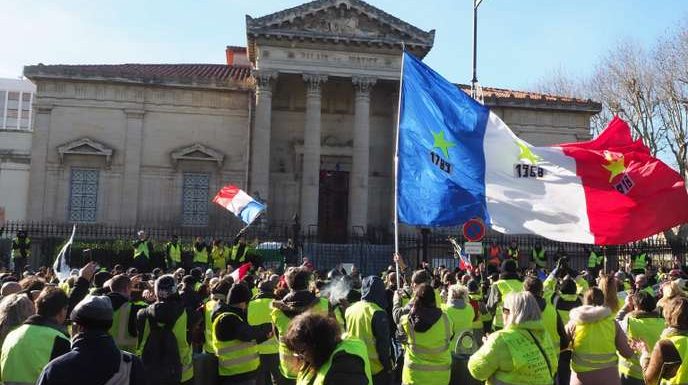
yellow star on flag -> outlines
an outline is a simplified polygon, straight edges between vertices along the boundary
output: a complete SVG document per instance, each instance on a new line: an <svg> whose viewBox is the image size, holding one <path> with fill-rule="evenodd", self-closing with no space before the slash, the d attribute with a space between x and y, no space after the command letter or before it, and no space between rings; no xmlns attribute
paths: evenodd
<svg viewBox="0 0 688 385"><path fill-rule="evenodd" d="M528 161L531 165L535 165L539 162L541 158L532 152L532 149L523 142L519 141L515 141L520 150L520 153L518 159Z"/></svg>
<svg viewBox="0 0 688 385"><path fill-rule="evenodd" d="M445 139L444 134L444 130L436 132L432 132L433 138L434 139L433 148L437 148L441 150L446 158L448 159L450 158L448 150L452 147L456 146L456 144Z"/></svg>
<svg viewBox="0 0 688 385"><path fill-rule="evenodd" d="M614 178L619 175L623 174L626 170L625 162L624 160L624 156L622 155L614 157L611 152L605 151L605 158L609 163L602 166L610 172L610 176L609 180L610 184Z"/></svg>

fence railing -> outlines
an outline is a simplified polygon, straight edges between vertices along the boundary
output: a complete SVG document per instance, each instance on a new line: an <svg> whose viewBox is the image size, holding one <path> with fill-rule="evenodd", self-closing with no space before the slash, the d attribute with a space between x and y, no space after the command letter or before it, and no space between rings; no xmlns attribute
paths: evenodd
<svg viewBox="0 0 688 385"><path fill-rule="evenodd" d="M366 274L378 273L392 263L393 246L391 234L387 230L370 227L366 233L361 229L349 233L345 244L324 243L319 241L317 226L307 226L308 230L300 231L301 227L292 223L274 224L261 223L247 228L245 235L248 241L286 243L288 239L293 239L301 254L310 258L319 269L327 270L339 263L354 263ZM196 236L203 236L206 240L221 239L230 243L241 228L235 227L129 226L102 224L78 224L72 256L77 264L88 258L93 258L106 265L128 262L132 253L131 242L136 236L137 231L144 230L153 242L155 253L163 253L163 244L174 235L178 235L187 254L191 254L191 245ZM33 242L31 263L34 267L51 263L59 248L71 233L73 224L66 223L23 222L6 222L0 235L0 261L6 263L9 259L12 238L21 230L26 231ZM461 243L465 241L459 230L451 229L418 230L399 234L399 251L412 266L418 266L422 259L454 268L457 264L447 237L451 235ZM589 245L552 241L540 237L523 235L513 236L489 231L482 243L486 246L494 242L505 248L512 242L516 242L524 258L528 258L534 246L541 245L551 260L560 253L569 256L571 268L584 269L589 253ZM615 268L626 261L635 250L641 248L651 256L658 266L669 263L675 256L684 260L688 246L686 241L669 243L661 237L630 244L604 247L601 251L607 258L609 268ZM82 255L84 249L92 249L89 256Z"/></svg>

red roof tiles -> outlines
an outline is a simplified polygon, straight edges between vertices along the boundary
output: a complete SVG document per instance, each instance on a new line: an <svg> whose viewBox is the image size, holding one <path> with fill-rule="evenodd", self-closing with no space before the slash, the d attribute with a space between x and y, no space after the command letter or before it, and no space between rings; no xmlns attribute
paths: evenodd
<svg viewBox="0 0 688 385"><path fill-rule="evenodd" d="M127 64L105 65L46 65L41 64L33 66L26 66L24 70L25 75L29 78L47 76L95 78L123 79L151 83L163 82L200 83L214 83L243 82L249 79L251 75L251 68L247 66L230 66L223 64Z"/></svg>

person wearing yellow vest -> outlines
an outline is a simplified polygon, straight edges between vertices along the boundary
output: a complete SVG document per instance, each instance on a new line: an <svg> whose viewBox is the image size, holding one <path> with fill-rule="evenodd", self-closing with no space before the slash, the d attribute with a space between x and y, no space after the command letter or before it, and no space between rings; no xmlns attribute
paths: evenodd
<svg viewBox="0 0 688 385"><path fill-rule="evenodd" d="M221 239L216 239L213 243L212 249L210 254L212 262L212 269L217 272L224 270L226 268L228 255L226 255L226 249Z"/></svg>
<svg viewBox="0 0 688 385"><path fill-rule="evenodd" d="M165 247L166 251L166 257L167 265L168 269L176 269L182 266L182 248L177 235L172 235L171 240L167 243Z"/></svg>
<svg viewBox="0 0 688 385"><path fill-rule="evenodd" d="M170 328L177 343L177 351L166 353L178 355L181 365L179 383L185 385L192 384L194 375L192 357L192 350L187 338L187 312L177 292L177 283L173 275L164 275L155 280L154 289L156 302L139 311L137 315L137 355L143 359L148 379L153 383L159 374L152 372L152 367L148 365L149 359L154 361L155 357L148 357L144 354L152 327Z"/></svg>
<svg viewBox="0 0 688 385"><path fill-rule="evenodd" d="M228 257L228 263L234 268L236 268L248 261L248 257L250 252L252 252L252 248L247 243L243 235L236 239L232 246L230 255Z"/></svg>
<svg viewBox="0 0 688 385"><path fill-rule="evenodd" d="M402 371L402 384L413 385L449 385L452 361L450 344L453 334L453 327L451 319L437 305L434 291L430 285L422 284L416 287L411 311L402 317L398 326L400 339L404 348L404 363Z"/></svg>
<svg viewBox="0 0 688 385"><path fill-rule="evenodd" d="M504 297L510 293L523 291L523 285L517 272L517 264L515 260L507 259L502 264L502 272L499 277L499 280L495 282L491 285L487 301L487 309L494 315L493 326L494 331L503 328L502 307L502 302Z"/></svg>
<svg viewBox="0 0 688 385"><path fill-rule="evenodd" d="M535 299L541 312L541 317L543 325L551 341L558 360L560 351L568 347L569 343L565 328L561 318L554 305L550 300L544 297L544 289L542 281L535 277L529 276L524 281L524 291L531 293Z"/></svg>
<svg viewBox="0 0 688 385"><path fill-rule="evenodd" d="M659 314L655 312L656 302L654 298L645 292L638 292L629 297L629 300L626 305L627 316L619 322L620 327L626 334L629 340L634 341L642 341L648 348L651 351L659 339L662 333L665 328L666 322ZM643 372L638 357L634 356L629 360L621 357L619 361L619 369L622 385L644 385Z"/></svg>
<svg viewBox="0 0 688 385"><path fill-rule="evenodd" d="M35 301L36 314L31 316L20 326L9 333L3 342L0 354L0 381L5 384L35 384L43 368L53 359L70 351L70 341L64 325L68 312L69 299L63 291L56 287L45 287Z"/></svg>
<svg viewBox="0 0 688 385"><path fill-rule="evenodd" d="M390 326L387 311L387 302L384 283L381 278L373 275L363 278L361 290L362 296L360 301L354 303L345 310L347 336L363 341L365 345L370 362L373 385L388 385L391 377L392 361L390 355Z"/></svg>
<svg viewBox="0 0 688 385"><path fill-rule="evenodd" d="M541 314L536 299L528 292L509 293L505 298L502 315L504 328L494 333L490 334L485 343L477 352L470 357L468 368L472 376L478 380L485 381L487 385L507 384L542 385L551 385L557 369L556 349L552 344L547 332L542 323Z"/></svg>
<svg viewBox="0 0 688 385"><path fill-rule="evenodd" d="M413 294L418 286L422 284L431 284L432 278L431 274L426 270L422 269L414 272L411 277L410 292L408 291L409 287L407 286L394 292L393 299L393 310L392 308L393 322L399 326L402 316L410 313L413 303Z"/></svg>
<svg viewBox="0 0 688 385"><path fill-rule="evenodd" d="M469 297L468 290L465 286L458 284L454 284L448 288L447 302L441 307L450 319L453 326L452 332L453 336L450 342L450 347L452 355L452 364L450 384L455 385L479 385L479 383L469 375L467 367L468 359L478 348L473 332L473 322L477 315L474 309L469 302Z"/></svg>
<svg viewBox="0 0 688 385"><path fill-rule="evenodd" d="M511 259L515 260L518 262L520 254L520 250L517 241L511 241L509 246L507 248L506 253L508 258Z"/></svg>
<svg viewBox="0 0 688 385"><path fill-rule="evenodd" d="M556 311L564 326L568 324L570 318L569 314L571 310L582 305L581 299L576 293L577 287L575 281L568 276L561 280L559 287L559 291L552 297L552 303ZM571 377L570 370L571 352L569 344L560 351L559 356L559 362L557 376L557 385L568 385ZM568 334L566 338L568 339Z"/></svg>
<svg viewBox="0 0 688 385"><path fill-rule="evenodd" d="M545 250L541 243L537 243L531 250L531 260L534 264L537 269L544 269L547 264L547 255Z"/></svg>
<svg viewBox="0 0 688 385"><path fill-rule="evenodd" d="M587 290L583 299L584 305L570 311L570 321L565 327L570 340L572 353L571 364L571 385L620 384L617 353L623 357L629 359L635 354L628 344L627 336L616 322L610 309L604 305L605 301L604 294L599 288L594 287Z"/></svg>
<svg viewBox="0 0 688 385"><path fill-rule="evenodd" d="M151 258L151 254L153 250L153 245L144 230L140 230L137 234L137 239L132 242L132 246L134 251L133 254L132 267L136 268L140 274L150 271Z"/></svg>
<svg viewBox="0 0 688 385"><path fill-rule="evenodd" d="M270 280L261 282L258 286L258 294L248 303L248 323L252 326L268 325L271 331L272 325L272 320L271 315L274 298L274 284ZM280 379L279 375L279 365L278 342L274 335L258 345L258 351L261 363L256 381L256 385L274 384Z"/></svg>
<svg viewBox="0 0 688 385"><path fill-rule="evenodd" d="M12 241L11 254L11 258L16 276L21 278L25 267L31 254L31 240L25 231L20 230Z"/></svg>
<svg viewBox="0 0 688 385"><path fill-rule="evenodd" d="M636 348L642 352L640 361L643 371L644 379L646 384L656 384L677 385L688 383L688 298L680 296L669 301L663 312L667 327L653 349L642 342L634 344Z"/></svg>
<svg viewBox="0 0 688 385"><path fill-rule="evenodd" d="M484 296L479 281L471 279L467 282L466 286L469 293L469 303L473 308L476 316L473 321L473 333L476 346L482 345L482 339L484 335L484 331L488 329L489 324L492 320L492 316L487 309Z"/></svg>
<svg viewBox="0 0 688 385"><path fill-rule="evenodd" d="M200 268L203 272L207 269L209 261L210 246L206 244L203 237L198 236L196 240L193 245L193 257L192 264L194 268Z"/></svg>
<svg viewBox="0 0 688 385"><path fill-rule="evenodd" d="M53 360L43 369L36 384L41 385L87 384L92 385L105 385L118 384L143 385L147 383L143 364L139 358L130 353L119 350L107 331L113 321L113 310L109 299L104 296L89 296L77 304L70 315L72 339L72 346L71 351Z"/></svg>
<svg viewBox="0 0 688 385"><path fill-rule="evenodd" d="M649 285L647 276L644 274L638 274L637 276L636 274L634 281L635 285L635 289L634 292L641 292L639 291L645 292L654 297L655 296L655 292L652 286L650 285Z"/></svg>
<svg viewBox="0 0 688 385"><path fill-rule="evenodd" d="M281 384L292 384L296 381L299 370L298 361L294 352L288 349L283 338L286 334L288 328L294 317L309 311L327 315L331 314L329 302L324 298L318 298L313 293L308 290L311 274L307 268L303 267L293 267L288 269L285 275L285 281L290 292L281 299L273 301L271 316L274 333L279 342L279 345Z"/></svg>
<svg viewBox="0 0 688 385"><path fill-rule="evenodd" d="M260 365L258 345L273 336L272 324L264 324L256 326L249 325L247 318L247 309L251 296L249 288L242 283L235 283L229 291L226 304L216 309L213 316L213 347L218 360L219 385L255 385Z"/></svg>
<svg viewBox="0 0 688 385"><path fill-rule="evenodd" d="M603 266L604 262L604 256L599 251L594 248L586 248L587 253L588 251L587 269L592 277L597 278L599 271Z"/></svg>
<svg viewBox="0 0 688 385"><path fill-rule="evenodd" d="M111 293L105 294L110 299L113 310L113 321L111 326L109 332L118 348L131 353L135 353L137 344L136 317L139 310L145 307L140 304L134 303L130 300L131 292L131 282L128 276L120 274L112 278L110 284Z"/></svg>
<svg viewBox="0 0 688 385"><path fill-rule="evenodd" d="M210 286L210 298L203 305L203 313L204 335L203 352L207 354L214 354L212 325L213 321L212 317L216 309L225 302L230 289L234 283L232 277L226 276Z"/></svg>
<svg viewBox="0 0 688 385"><path fill-rule="evenodd" d="M348 338L342 339L340 327L333 318L322 314L308 312L294 318L284 337L284 342L288 349L299 352L298 363L300 370L297 377L296 385L373 385L371 367L367 349L365 343L355 338Z"/></svg>
<svg viewBox="0 0 688 385"><path fill-rule="evenodd" d="M645 270L651 262L651 258L647 254L647 253L641 250L637 250L631 257L631 273L634 275L641 274L645 273Z"/></svg>

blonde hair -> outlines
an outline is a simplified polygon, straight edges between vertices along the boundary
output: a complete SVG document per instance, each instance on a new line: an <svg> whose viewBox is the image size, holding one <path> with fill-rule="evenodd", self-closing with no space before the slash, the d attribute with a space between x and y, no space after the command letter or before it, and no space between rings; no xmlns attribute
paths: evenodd
<svg viewBox="0 0 688 385"><path fill-rule="evenodd" d="M615 277L607 274L603 274L599 280L599 289L603 292L604 298L604 305L611 309L612 313L615 313L619 311L621 307L618 296L618 284Z"/></svg>
<svg viewBox="0 0 688 385"><path fill-rule="evenodd" d="M530 292L520 292L518 293L510 293L506 295L503 305L503 309L508 309L509 313L504 323L505 327L511 325L518 325L530 321L537 321L541 319L541 311L535 298Z"/></svg>
<svg viewBox="0 0 688 385"><path fill-rule="evenodd" d="M9 333L15 328L19 326L29 317L35 313L35 307L33 301L24 293L15 293L4 297L0 303L0 345Z"/></svg>
<svg viewBox="0 0 688 385"><path fill-rule="evenodd" d="M455 284L448 287L447 301L448 305L453 300L463 300L468 303L468 289L464 286L459 284Z"/></svg>
<svg viewBox="0 0 688 385"><path fill-rule="evenodd" d="M671 300L678 297L685 297L684 293L680 286L678 281L672 281L662 286L662 298L657 302L657 306L662 308L666 307Z"/></svg>

